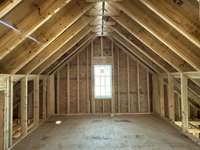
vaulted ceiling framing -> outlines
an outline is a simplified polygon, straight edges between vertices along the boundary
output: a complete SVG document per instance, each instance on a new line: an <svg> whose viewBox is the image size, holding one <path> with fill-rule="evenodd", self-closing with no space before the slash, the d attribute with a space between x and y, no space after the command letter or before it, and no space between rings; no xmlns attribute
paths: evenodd
<svg viewBox="0 0 200 150"><path fill-rule="evenodd" d="M158 73L194 72L200 73L200 38L199 1L195 0L180 0L179 1L170 0L138 0L134 1L130 0L49 0L44 1L40 0L32 1L15 0L11 1L3 1L0 5L0 48L0 72L3 73L31 74L50 73L54 71L83 47L89 43L95 36L109 36L117 45L122 47L130 52L140 59L153 70ZM26 10L21 15L20 11L25 5L32 11Z"/></svg>

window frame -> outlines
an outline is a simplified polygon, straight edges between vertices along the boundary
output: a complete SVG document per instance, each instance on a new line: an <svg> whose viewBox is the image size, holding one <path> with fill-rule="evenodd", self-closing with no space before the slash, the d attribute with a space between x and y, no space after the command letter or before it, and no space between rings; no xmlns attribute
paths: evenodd
<svg viewBox="0 0 200 150"><path fill-rule="evenodd" d="M94 95L94 99L99 100L112 100L113 96L112 89L113 91L113 85L112 87L113 82L112 84L113 80L113 73L112 68L113 70L113 65L111 64L93 64L93 85L94 89L93 93ZM110 96L106 96L106 94L102 96L101 94L101 96L97 96L96 94L96 90L95 79L96 78L95 73L95 67L97 66L108 66L111 68L109 69L110 75L109 77L110 81L109 79L110 83ZM101 85L100 88L102 88Z"/></svg>

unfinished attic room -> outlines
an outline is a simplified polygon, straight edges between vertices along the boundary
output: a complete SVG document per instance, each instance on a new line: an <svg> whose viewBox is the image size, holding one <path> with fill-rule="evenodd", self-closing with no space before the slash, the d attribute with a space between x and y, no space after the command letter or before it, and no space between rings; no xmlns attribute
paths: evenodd
<svg viewBox="0 0 200 150"><path fill-rule="evenodd" d="M0 0L0 150L200 150L200 0Z"/></svg>

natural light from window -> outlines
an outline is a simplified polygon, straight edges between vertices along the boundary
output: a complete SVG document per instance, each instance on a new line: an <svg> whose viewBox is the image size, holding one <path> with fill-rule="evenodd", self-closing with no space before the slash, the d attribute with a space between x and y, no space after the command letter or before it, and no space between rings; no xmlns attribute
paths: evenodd
<svg viewBox="0 0 200 150"><path fill-rule="evenodd" d="M94 82L95 98L98 99L112 99L112 65L107 65L108 64L104 65L94 65Z"/></svg>

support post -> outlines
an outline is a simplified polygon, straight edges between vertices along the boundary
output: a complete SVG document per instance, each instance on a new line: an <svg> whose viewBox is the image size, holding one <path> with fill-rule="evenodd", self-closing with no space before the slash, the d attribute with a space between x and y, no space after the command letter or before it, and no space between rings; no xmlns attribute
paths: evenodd
<svg viewBox="0 0 200 150"><path fill-rule="evenodd" d="M80 70L79 56L77 56L77 113L81 112L80 111L80 93L79 89L80 83L79 84L80 80L79 74Z"/></svg>
<svg viewBox="0 0 200 150"><path fill-rule="evenodd" d="M13 84L14 80L13 76L10 76L9 81L9 147L13 146L12 145L12 140L13 126Z"/></svg>
<svg viewBox="0 0 200 150"><path fill-rule="evenodd" d="M4 140L5 142L4 137L4 108L5 96L5 92L4 91L0 89L0 149L3 150L4 148Z"/></svg>
<svg viewBox="0 0 200 150"><path fill-rule="evenodd" d="M189 119L188 114L188 79L182 72L181 74L181 99L182 115L182 125L183 131L187 131L188 127L188 117Z"/></svg>
<svg viewBox="0 0 200 150"><path fill-rule="evenodd" d="M34 125L37 126L39 125L39 76L35 76L37 77L34 77Z"/></svg>
<svg viewBox="0 0 200 150"><path fill-rule="evenodd" d="M87 89L87 112L90 113L90 99L89 86L90 88L89 83L90 83L89 80L89 72L88 74L89 70L89 55L88 57L89 53L88 55L89 51L88 53L89 49L87 49L86 58L87 62L86 65L87 63L86 72L86 76L87 80L86 78L87 85L86 89L87 87L86 91Z"/></svg>
<svg viewBox="0 0 200 150"><path fill-rule="evenodd" d="M175 121L175 109L174 102L175 104L174 99L174 86L173 77L172 76L168 74L168 98L169 104L168 102L169 108L169 119L173 121Z"/></svg>
<svg viewBox="0 0 200 150"><path fill-rule="evenodd" d="M0 149L5 150L9 149L9 148L12 144L12 123L13 119L12 115L13 111L13 95L12 97L13 89L13 78L12 76L10 77L6 75L1 77L0 78Z"/></svg>
<svg viewBox="0 0 200 150"><path fill-rule="evenodd" d="M57 114L60 114L60 70L58 70L57 73L57 85L56 83L57 88L55 89L57 89L56 93L56 97L57 109Z"/></svg>
<svg viewBox="0 0 200 150"><path fill-rule="evenodd" d="M130 73L130 69L129 66L130 68L129 57L127 54L127 88L128 90L127 91L128 95L127 93L128 99L128 113L132 112L131 111L131 107L130 96L130 76L129 71Z"/></svg>
<svg viewBox="0 0 200 150"><path fill-rule="evenodd" d="M141 110L140 105L140 67L138 61L137 62L137 92L138 106L138 112L140 113Z"/></svg>
<svg viewBox="0 0 200 150"><path fill-rule="evenodd" d="M115 85L114 87L115 83L114 85L115 79L115 73L114 75L115 71L114 73L115 66L114 61L114 47L113 43L114 44L112 39L111 52L112 50L112 67L113 65L112 70L112 94L111 109L111 113L115 113L115 87L114 89Z"/></svg>
<svg viewBox="0 0 200 150"><path fill-rule="evenodd" d="M150 113L151 112L151 108L150 97L150 92L149 81L150 83L149 78L149 71L148 68L146 73L147 79L147 94L148 108L148 112Z"/></svg>
<svg viewBox="0 0 200 150"><path fill-rule="evenodd" d="M68 62L67 67L67 112L69 115L70 111L70 65Z"/></svg>
<svg viewBox="0 0 200 150"><path fill-rule="evenodd" d="M160 109L159 96L159 91L158 93L159 89L159 85L158 76L155 74L153 74L153 79L152 77L153 81L152 84L153 82L153 112L154 112L158 114L160 113Z"/></svg>
<svg viewBox="0 0 200 150"><path fill-rule="evenodd" d="M163 117L165 117L164 101L164 83L163 78L160 74L159 79L159 86L160 100L160 115Z"/></svg>
<svg viewBox="0 0 200 150"><path fill-rule="evenodd" d="M48 94L47 109L47 116L49 117L55 114L55 89L54 78L54 74L52 75L50 75L48 79Z"/></svg>
<svg viewBox="0 0 200 150"><path fill-rule="evenodd" d="M43 120L46 120L47 116L47 80L46 76L43 80Z"/></svg>
<svg viewBox="0 0 200 150"><path fill-rule="evenodd" d="M28 90L28 80L26 75L21 81L21 118L22 134L23 136L27 134L28 126L28 113L27 115L28 111L27 113L28 109L28 98L27 96L28 92L27 94Z"/></svg>
<svg viewBox="0 0 200 150"><path fill-rule="evenodd" d="M92 39L91 46L91 62L92 66L91 64L92 69L91 76L91 80L92 86L91 84L92 89L91 87L92 93L92 97L91 101L92 107L92 113L95 113L96 112L95 107L96 105L95 104L94 89L94 71L93 64L93 60L94 54L93 56L94 47L94 43L92 42L94 42Z"/></svg>

